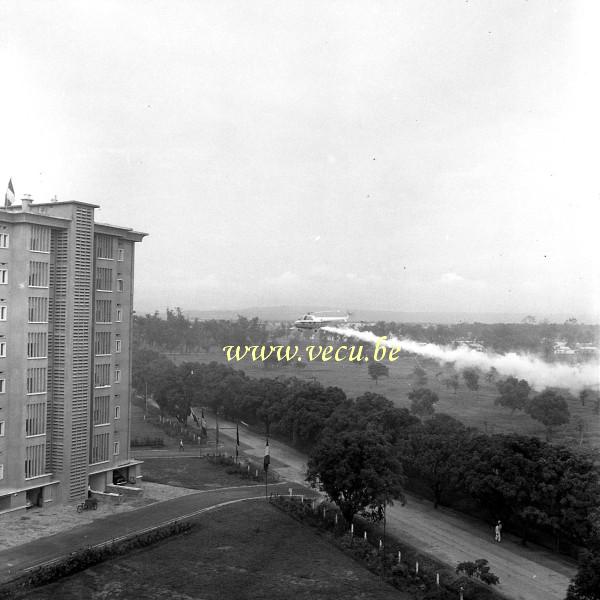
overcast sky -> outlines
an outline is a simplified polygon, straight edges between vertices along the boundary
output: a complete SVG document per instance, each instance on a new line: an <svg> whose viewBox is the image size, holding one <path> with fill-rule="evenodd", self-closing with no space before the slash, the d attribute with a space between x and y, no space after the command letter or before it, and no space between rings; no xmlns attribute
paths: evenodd
<svg viewBox="0 0 600 600"><path fill-rule="evenodd" d="M1 103L0 186L12 178L17 196L31 192L35 201L78 200L102 205L95 219L150 233L136 250L136 309L144 311L180 306L184 309L231 308L293 304L424 311L571 313L598 320L600 305L598 122L597 10L593 2L539 0L339 2L192 1L46 2L0 0Z"/></svg>

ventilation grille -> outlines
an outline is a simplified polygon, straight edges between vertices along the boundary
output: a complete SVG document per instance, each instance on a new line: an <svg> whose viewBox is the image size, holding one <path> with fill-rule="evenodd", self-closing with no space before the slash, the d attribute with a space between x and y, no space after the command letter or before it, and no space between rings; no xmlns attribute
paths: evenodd
<svg viewBox="0 0 600 600"><path fill-rule="evenodd" d="M50 436L47 452L47 470L54 472L63 471L65 450L64 444L65 422L65 356L66 334L66 305L68 246L67 232L53 230L51 237L51 255L54 259L50 266L49 332L48 347L49 351L48 404L48 429Z"/></svg>
<svg viewBox="0 0 600 600"><path fill-rule="evenodd" d="M74 273L73 306L72 372L71 469L69 480L69 499L74 500L83 496L87 488L87 471L89 460L90 370L91 348L91 301L93 226L93 210L86 207L77 207L75 215L75 250Z"/></svg>

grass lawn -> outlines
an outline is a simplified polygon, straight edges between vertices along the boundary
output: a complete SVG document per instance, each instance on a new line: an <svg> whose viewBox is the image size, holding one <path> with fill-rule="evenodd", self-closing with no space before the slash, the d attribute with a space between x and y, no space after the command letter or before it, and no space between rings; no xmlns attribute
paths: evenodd
<svg viewBox="0 0 600 600"><path fill-rule="evenodd" d="M135 399L131 406L131 438L139 440L161 438L165 449L174 449L179 447L179 438L171 437L155 424L156 416L156 411L150 407L146 418L146 413L143 400Z"/></svg>
<svg viewBox="0 0 600 600"><path fill-rule="evenodd" d="M313 600L349 598L379 600L395 599L409 600L409 596L385 584L349 557L338 551L315 533L265 502L251 502L223 508L198 519L196 527L189 533L110 561L28 593L27 598L33 600L96 598L160 600L202 600L307 599Z"/></svg>
<svg viewBox="0 0 600 600"><path fill-rule="evenodd" d="M213 459L205 457L181 457L175 456L173 457L144 459L143 472L143 477L145 481L153 482L173 486L195 489L203 489L247 485L258 485L256 480L243 478L237 474L228 474L225 467L214 463ZM265 482L263 477L258 483ZM264 473L258 472L261 477Z"/></svg>
<svg viewBox="0 0 600 600"><path fill-rule="evenodd" d="M426 386L439 395L440 400L435 411L449 414L469 425L489 433L507 433L512 432L545 438L545 427L520 411L512 415L509 410L493 404L498 394L495 384L480 379L480 389L474 392L468 390L461 379L461 385L456 394L444 386L443 380L453 372L451 368L406 355L401 355L398 361L386 364L389 368L389 377L380 379L377 384L369 377L366 365L346 362L304 362L305 368L300 369L292 365L267 370L259 363L248 360L228 363L235 368L243 370L250 377L296 377L307 380L317 380L326 386L337 386L343 389L349 397L356 397L368 391L382 394L399 406L409 407L410 403L407 394L411 391L413 382L411 375L417 364L427 372L428 381ZM555 432L552 441L578 444L580 436L577 426L579 419L584 423L584 446L600 447L600 416L593 414L593 407L588 404L583 408L578 400L570 403L571 422ZM167 354L175 362L227 362L223 351L213 350L209 353L203 352L188 355Z"/></svg>

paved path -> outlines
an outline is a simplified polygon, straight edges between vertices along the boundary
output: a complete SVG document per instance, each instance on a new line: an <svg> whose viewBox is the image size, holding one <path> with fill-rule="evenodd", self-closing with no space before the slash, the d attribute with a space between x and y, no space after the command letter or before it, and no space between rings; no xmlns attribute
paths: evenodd
<svg viewBox="0 0 600 600"><path fill-rule="evenodd" d="M149 505L142 508L109 516L75 528L14 547L0 551L0 582L19 575L26 569L68 553L76 549L103 543L139 531L159 525L179 517L191 517L200 511L204 512L208 509L217 508L225 503L250 500L264 501L265 495L264 485L241 486L202 491L173 499ZM269 491L285 493L289 486L285 484L269 484Z"/></svg>
<svg viewBox="0 0 600 600"><path fill-rule="evenodd" d="M509 536L500 544L494 542L492 527L445 509L434 510L431 503L408 495L407 506L396 505L388 509L387 527L391 534L412 543L417 547L448 564L453 566L462 561L483 558L488 560L494 573L499 576L501 583L496 588L507 596L516 600L564 600L570 578L577 572L574 563L540 548L523 548L518 540ZM285 464L276 470L288 480L303 484L307 460L305 455L274 440L269 440L271 460ZM252 433L240 426L240 442L245 454L261 461L264 451L265 438ZM231 430L222 430L221 435L228 436ZM220 418L219 425L226 425ZM209 427L214 425L214 421L209 422Z"/></svg>

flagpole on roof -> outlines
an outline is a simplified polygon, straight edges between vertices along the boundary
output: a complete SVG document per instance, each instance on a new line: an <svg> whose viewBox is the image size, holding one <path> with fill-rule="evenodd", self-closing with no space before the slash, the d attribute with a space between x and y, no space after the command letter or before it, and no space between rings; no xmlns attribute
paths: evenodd
<svg viewBox="0 0 600 600"><path fill-rule="evenodd" d="M10 178L8 183L6 192L5 193L5 201L4 208L8 208L9 207L13 204L15 200L15 196L14 189L12 182L12 178Z"/></svg>

